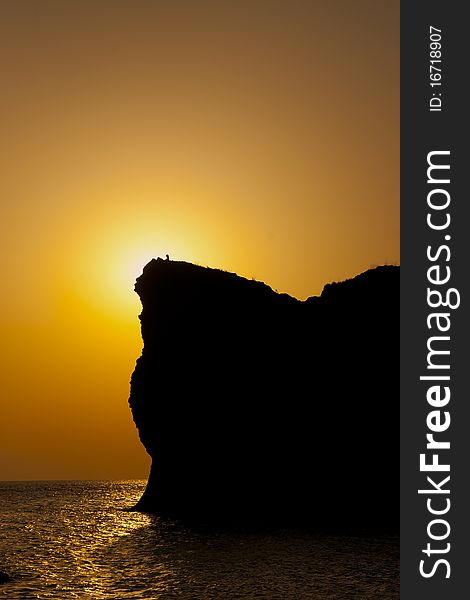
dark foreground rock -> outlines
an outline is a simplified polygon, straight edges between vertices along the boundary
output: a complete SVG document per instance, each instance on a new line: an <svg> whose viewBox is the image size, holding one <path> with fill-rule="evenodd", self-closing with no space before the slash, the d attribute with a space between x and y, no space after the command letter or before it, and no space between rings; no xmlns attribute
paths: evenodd
<svg viewBox="0 0 470 600"><path fill-rule="evenodd" d="M3 584L8 582L9 580L10 582L10 578L8 574L2 571L0 571L0 584Z"/></svg>
<svg viewBox="0 0 470 600"><path fill-rule="evenodd" d="M148 485L136 508L177 518L230 519L255 519L296 522L324 526L368 527L394 529L398 527L399 497L399 267L380 266L344 282L326 285L321 295L302 302L284 294L277 294L262 282L250 281L233 274L180 262L159 259L150 261L134 286L142 301L141 325L144 348L131 379L130 406L141 440L153 460Z"/></svg>

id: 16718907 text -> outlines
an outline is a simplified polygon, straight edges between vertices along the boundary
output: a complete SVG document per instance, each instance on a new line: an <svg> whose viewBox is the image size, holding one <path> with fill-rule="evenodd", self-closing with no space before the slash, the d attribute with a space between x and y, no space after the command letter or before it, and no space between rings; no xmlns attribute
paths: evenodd
<svg viewBox="0 0 470 600"><path fill-rule="evenodd" d="M442 40L442 30L432 26L430 26L429 35L429 85L431 86L432 94L429 103L429 110L432 112L440 112L442 109Z"/></svg>

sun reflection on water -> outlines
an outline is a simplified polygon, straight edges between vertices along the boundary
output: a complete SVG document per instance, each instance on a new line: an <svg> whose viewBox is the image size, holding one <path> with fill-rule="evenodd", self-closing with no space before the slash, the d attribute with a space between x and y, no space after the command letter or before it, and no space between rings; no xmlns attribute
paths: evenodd
<svg viewBox="0 0 470 600"><path fill-rule="evenodd" d="M0 530L0 553L3 567L13 579L0 593L9 600L36 598L43 600L151 600L175 597L186 599L203 598L325 598L324 591L330 589L329 600L342 600L355 598L388 600L399 598L399 566L398 539L378 539L311 536L297 532L229 532L189 529L181 523L126 510L135 504L144 489L145 481L117 482L39 482L0 484L0 517L4 525Z"/></svg>

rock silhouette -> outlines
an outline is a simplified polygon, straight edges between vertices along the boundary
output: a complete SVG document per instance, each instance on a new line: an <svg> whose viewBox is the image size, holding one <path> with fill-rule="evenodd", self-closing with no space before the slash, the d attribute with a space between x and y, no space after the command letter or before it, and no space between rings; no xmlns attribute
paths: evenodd
<svg viewBox="0 0 470 600"><path fill-rule="evenodd" d="M0 571L0 584L2 584L6 583L10 581L10 578L6 572Z"/></svg>
<svg viewBox="0 0 470 600"><path fill-rule="evenodd" d="M326 285L321 295L302 301L273 291L267 285L226 272L159 258L148 263L134 286L142 301L141 326L144 347L131 379L130 405L140 438L153 461L147 487L136 509L178 518L231 520L246 519L307 523L320 527L339 526L398 528L399 494L399 266L380 266L343 282Z"/></svg>

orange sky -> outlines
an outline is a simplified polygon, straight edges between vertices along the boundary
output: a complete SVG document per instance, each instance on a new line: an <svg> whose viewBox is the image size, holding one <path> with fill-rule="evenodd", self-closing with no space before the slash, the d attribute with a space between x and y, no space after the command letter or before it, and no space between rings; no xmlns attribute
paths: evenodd
<svg viewBox="0 0 470 600"><path fill-rule="evenodd" d="M229 270L265 281L274 288L301 298L320 293L324 283L350 277L376 264L399 261L399 3L370 0L101 0L9 0L0 3L0 92L1 162L1 273L4 284L0 302L2 421L0 444L0 479L146 477L149 462L138 438L127 406L128 382L140 349L139 302L132 290L135 277L152 256L169 256Z"/></svg>

